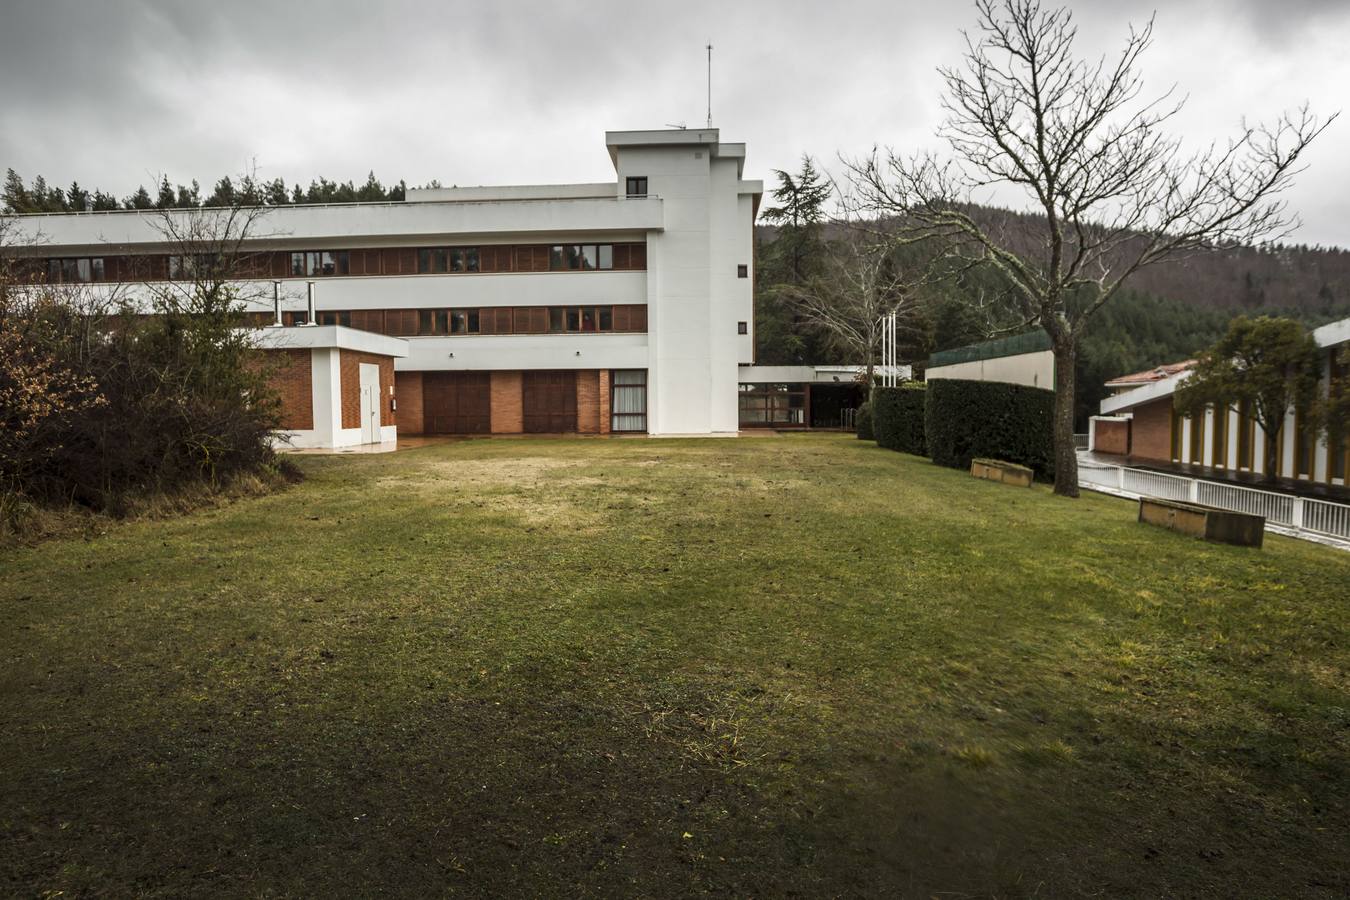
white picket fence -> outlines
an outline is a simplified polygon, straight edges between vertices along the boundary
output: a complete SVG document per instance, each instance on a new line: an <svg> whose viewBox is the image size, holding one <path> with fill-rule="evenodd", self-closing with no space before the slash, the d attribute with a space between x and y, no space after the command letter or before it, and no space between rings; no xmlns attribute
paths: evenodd
<svg viewBox="0 0 1350 900"><path fill-rule="evenodd" d="M1079 482L1081 487L1132 498L1153 497L1200 504L1263 516L1268 525L1301 536L1319 536L1350 542L1350 505L1312 498L1146 470L1079 460Z"/></svg>

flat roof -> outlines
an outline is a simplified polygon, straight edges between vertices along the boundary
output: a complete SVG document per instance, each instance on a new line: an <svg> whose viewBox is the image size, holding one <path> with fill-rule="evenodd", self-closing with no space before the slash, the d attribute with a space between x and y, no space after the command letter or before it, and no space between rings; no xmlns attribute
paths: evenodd
<svg viewBox="0 0 1350 900"><path fill-rule="evenodd" d="M400 358L409 356L409 341L358 329L335 325L321 326L300 325L296 326L270 326L258 329L249 329L257 346L264 350L301 349L343 349L383 356Z"/></svg>

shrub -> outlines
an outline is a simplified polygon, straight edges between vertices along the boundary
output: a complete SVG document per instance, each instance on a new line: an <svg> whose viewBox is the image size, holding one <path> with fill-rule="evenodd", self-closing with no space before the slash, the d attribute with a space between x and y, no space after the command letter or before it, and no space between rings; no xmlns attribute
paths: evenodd
<svg viewBox="0 0 1350 900"><path fill-rule="evenodd" d="M1053 428L1053 391L1002 383L941 379L928 383L925 408L925 430L928 452L935 464L968 470L973 457L986 457L1031 467L1040 480L1054 480Z"/></svg>
<svg viewBox="0 0 1350 900"><path fill-rule="evenodd" d="M159 305L149 317L129 308L110 314L81 305L81 298L19 300L0 308L0 343L6 363L0 369L1 487L36 503L77 504L119 515L149 497L214 488L275 466L269 436L278 423L278 404L265 371L255 364L256 353L233 296L227 292L209 302L194 303L187 311Z"/></svg>
<svg viewBox="0 0 1350 900"><path fill-rule="evenodd" d="M859 406L856 416L857 437L862 440L875 440L872 405L870 401Z"/></svg>
<svg viewBox="0 0 1350 900"><path fill-rule="evenodd" d="M923 384L915 383L892 388L879 388L874 391L873 402L873 425L879 446L898 451L918 455L926 455L926 448L924 422L926 392Z"/></svg>

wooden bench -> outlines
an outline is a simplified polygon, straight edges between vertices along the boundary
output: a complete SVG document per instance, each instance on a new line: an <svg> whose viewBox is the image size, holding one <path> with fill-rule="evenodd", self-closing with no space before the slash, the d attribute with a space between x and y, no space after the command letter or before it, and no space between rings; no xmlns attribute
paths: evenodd
<svg viewBox="0 0 1350 900"><path fill-rule="evenodd" d="M1033 471L1029 468L1008 462L989 459L977 458L972 460L970 474L975 477L1007 484L1026 487L1030 487L1033 479Z"/></svg>
<svg viewBox="0 0 1350 900"><path fill-rule="evenodd" d="M1226 510L1197 504L1145 497L1139 500L1138 521L1166 528L1212 541L1244 546L1262 547L1265 521L1263 516Z"/></svg>

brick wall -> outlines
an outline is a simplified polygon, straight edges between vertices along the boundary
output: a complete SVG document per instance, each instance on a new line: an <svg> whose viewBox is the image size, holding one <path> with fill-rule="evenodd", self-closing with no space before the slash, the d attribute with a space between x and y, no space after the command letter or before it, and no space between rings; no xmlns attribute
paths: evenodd
<svg viewBox="0 0 1350 900"><path fill-rule="evenodd" d="M1171 461L1172 398L1167 397L1134 408L1131 429L1131 444L1130 453L1133 457L1164 462Z"/></svg>
<svg viewBox="0 0 1350 900"><path fill-rule="evenodd" d="M596 434L600 432L599 372L595 370L577 372L576 379L577 403L577 416L576 431L581 434Z"/></svg>
<svg viewBox="0 0 1350 900"><path fill-rule="evenodd" d="M424 430L423 401L423 372L395 372L395 392L398 404L398 408L395 416L400 434L422 434Z"/></svg>
<svg viewBox="0 0 1350 900"><path fill-rule="evenodd" d="M289 431L310 430L314 429L311 351L307 349L284 349L265 352L264 363L272 368L270 384L278 393L280 400L281 428Z"/></svg>
<svg viewBox="0 0 1350 900"><path fill-rule="evenodd" d="M492 434L517 434L523 432L523 374L518 371L495 371L490 373L490 425Z"/></svg>
<svg viewBox="0 0 1350 900"><path fill-rule="evenodd" d="M395 417L390 404L390 389L394 384L394 361L391 357L339 349L341 396L341 428L361 428L360 405L360 363L377 364L380 368L379 378L380 390L381 426L395 425Z"/></svg>
<svg viewBox="0 0 1350 900"><path fill-rule="evenodd" d="M1093 445L1094 451L1108 454L1125 455L1130 452L1130 421L1125 419L1115 420L1100 418L1094 418L1091 422L1093 433Z"/></svg>
<svg viewBox="0 0 1350 900"><path fill-rule="evenodd" d="M600 370L598 374L599 388L599 428L601 434L611 434L612 419L611 414L611 401L610 370Z"/></svg>

